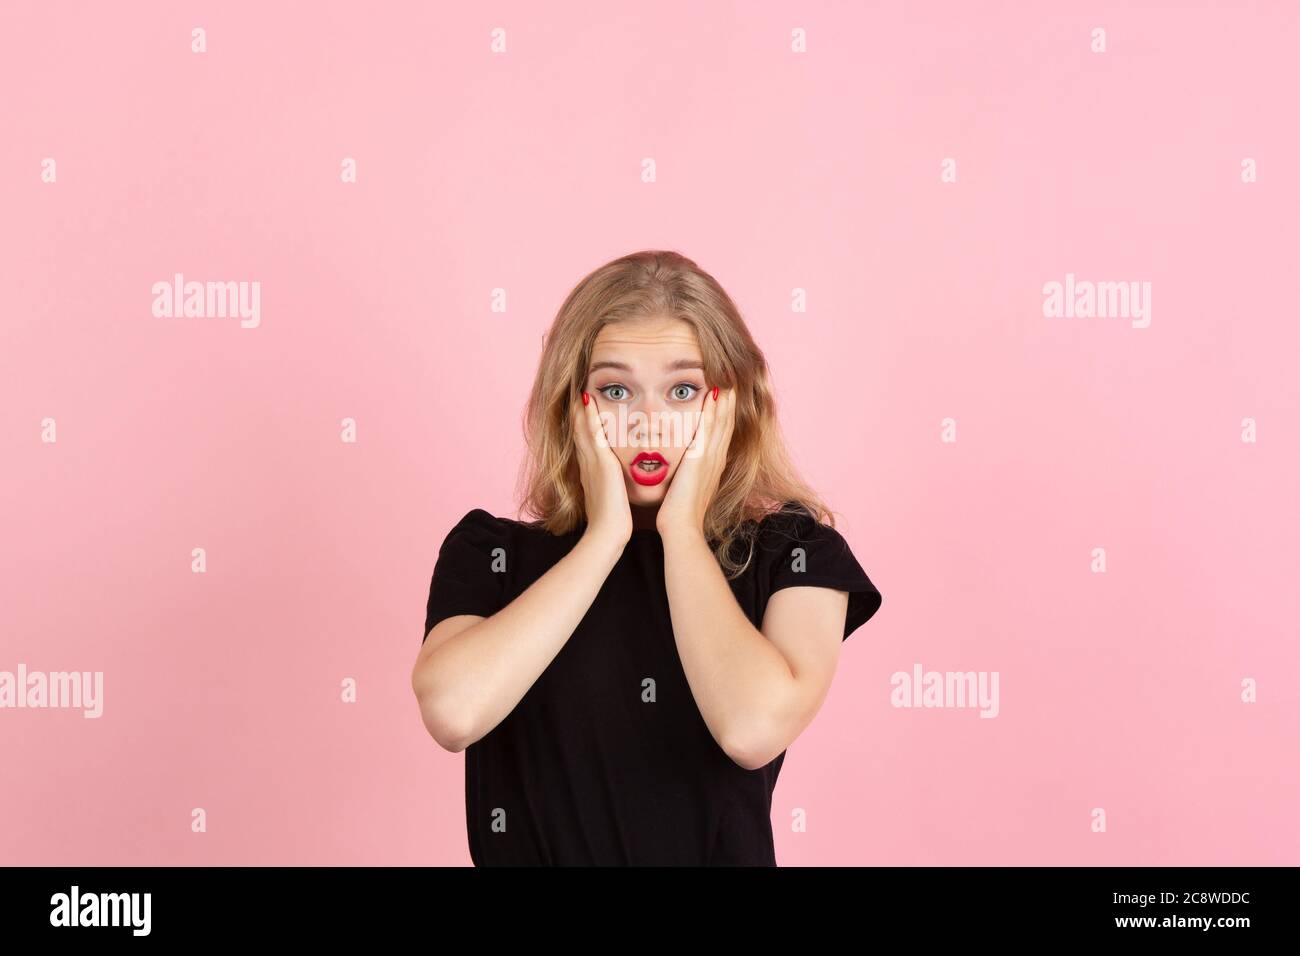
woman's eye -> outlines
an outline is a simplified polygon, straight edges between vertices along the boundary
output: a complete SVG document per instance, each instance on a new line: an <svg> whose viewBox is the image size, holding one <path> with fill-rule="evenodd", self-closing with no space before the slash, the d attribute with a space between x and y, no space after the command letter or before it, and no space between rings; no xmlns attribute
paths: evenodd
<svg viewBox="0 0 1300 956"><path fill-rule="evenodd" d="M615 384L603 387L600 391L611 401L622 401L626 396L626 387Z"/></svg>
<svg viewBox="0 0 1300 956"><path fill-rule="evenodd" d="M699 390L695 385L685 383L674 386L672 393L675 398L683 401L688 400L693 397ZM687 394L680 394L681 390L687 390Z"/></svg>

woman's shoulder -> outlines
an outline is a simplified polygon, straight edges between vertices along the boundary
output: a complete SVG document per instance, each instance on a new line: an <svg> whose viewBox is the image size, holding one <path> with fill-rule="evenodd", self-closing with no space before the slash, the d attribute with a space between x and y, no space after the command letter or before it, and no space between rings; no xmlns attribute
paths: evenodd
<svg viewBox="0 0 1300 956"><path fill-rule="evenodd" d="M732 557L750 573L756 573L764 566L789 554L793 548L833 539L838 535L834 529L822 523L802 504L790 500L758 516L745 519L732 538Z"/></svg>
<svg viewBox="0 0 1300 956"><path fill-rule="evenodd" d="M474 507L467 511L452 528L450 535L463 534L505 540L513 540L526 535L547 534L540 521L525 521L515 518L497 515L483 507Z"/></svg>
<svg viewBox="0 0 1300 956"><path fill-rule="evenodd" d="M763 518L759 523L760 561L767 574L769 593L788 587L804 586L821 587L847 592L849 598L843 635L844 639L876 613L882 602L880 591L869 577L844 536L830 523L800 506L791 503Z"/></svg>
<svg viewBox="0 0 1300 956"><path fill-rule="evenodd" d="M823 522L803 505L792 500L765 514L755 522L755 536L760 543L770 546L781 546L793 541L806 541L836 534L833 527Z"/></svg>

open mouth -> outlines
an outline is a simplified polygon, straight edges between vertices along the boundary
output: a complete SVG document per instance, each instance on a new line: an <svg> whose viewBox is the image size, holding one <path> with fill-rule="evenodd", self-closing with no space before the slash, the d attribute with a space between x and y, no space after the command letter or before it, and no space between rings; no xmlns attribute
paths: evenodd
<svg viewBox="0 0 1300 956"><path fill-rule="evenodd" d="M642 452L637 455L629 467L629 471L633 480L642 485L656 485L666 477L668 470L668 464L662 455L656 452Z"/></svg>

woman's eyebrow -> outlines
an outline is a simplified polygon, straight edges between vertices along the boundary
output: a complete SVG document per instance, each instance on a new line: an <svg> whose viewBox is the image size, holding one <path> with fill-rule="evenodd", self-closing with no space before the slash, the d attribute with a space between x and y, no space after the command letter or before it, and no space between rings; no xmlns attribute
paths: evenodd
<svg viewBox="0 0 1300 956"><path fill-rule="evenodd" d="M703 371L704 367L700 361L695 359L683 358L667 363L664 367L664 372L690 369L697 369ZM615 361L601 361L592 364L589 369L589 375L600 369L609 368L630 372L631 368L626 363Z"/></svg>

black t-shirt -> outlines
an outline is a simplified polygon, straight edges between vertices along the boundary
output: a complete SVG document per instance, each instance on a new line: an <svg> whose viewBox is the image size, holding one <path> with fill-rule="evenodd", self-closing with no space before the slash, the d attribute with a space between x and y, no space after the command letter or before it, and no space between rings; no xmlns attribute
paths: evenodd
<svg viewBox="0 0 1300 956"><path fill-rule="evenodd" d="M665 583L663 541L655 530L636 530L578 627L519 703L496 727L466 749L465 792L469 848L474 865L776 865L770 814L774 787L786 753L752 772L733 762L713 738L693 698L675 644ZM558 536L523 522L473 509L450 531L440 549L431 581L422 638L442 619L459 614L492 615L524 591L575 546L584 528ZM839 533L801 511L764 517L749 568L729 584L753 626L760 627L770 594L788 586L822 586L850 592L844 639L877 611L882 598Z"/></svg>

